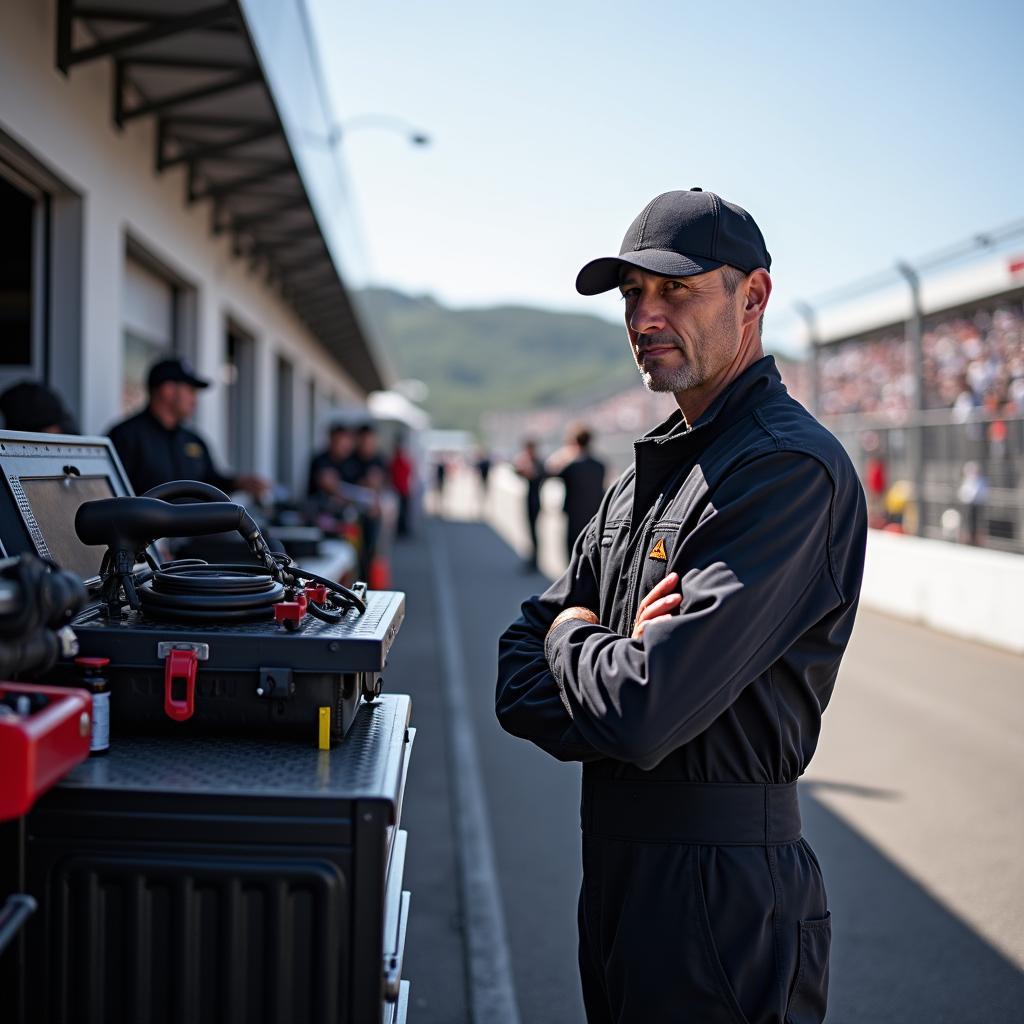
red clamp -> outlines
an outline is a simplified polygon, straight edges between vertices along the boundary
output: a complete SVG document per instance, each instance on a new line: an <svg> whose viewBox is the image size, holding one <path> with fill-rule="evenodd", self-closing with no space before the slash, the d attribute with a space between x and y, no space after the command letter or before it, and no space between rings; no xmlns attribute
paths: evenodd
<svg viewBox="0 0 1024 1024"><path fill-rule="evenodd" d="M308 598L306 592L298 592L293 601L280 601L273 606L275 621L279 624L283 624L286 629L291 630L297 629L306 612L308 605Z"/></svg>
<svg viewBox="0 0 1024 1024"><path fill-rule="evenodd" d="M323 584L311 584L306 584L305 591L308 600L322 606L326 604L328 596L328 592L327 587Z"/></svg>
<svg viewBox="0 0 1024 1024"><path fill-rule="evenodd" d="M174 721L184 721L193 716L198 658L196 650L170 650L165 661L164 711ZM185 700L174 699L174 683L182 680L185 685Z"/></svg>

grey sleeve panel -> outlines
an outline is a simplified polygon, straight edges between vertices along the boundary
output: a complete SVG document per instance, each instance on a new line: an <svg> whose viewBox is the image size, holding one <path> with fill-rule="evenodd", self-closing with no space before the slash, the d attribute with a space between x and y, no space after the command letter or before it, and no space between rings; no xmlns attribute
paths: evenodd
<svg viewBox="0 0 1024 1024"><path fill-rule="evenodd" d="M841 603L829 566L830 525L835 491L831 476L818 461L800 453L776 452L744 464L718 484L696 527L677 544L667 570L680 573L683 600L677 615L648 627L642 642L619 636L600 626L569 622L550 639L549 662L564 694L580 736L601 754L650 769L672 751L701 733L814 624Z"/></svg>

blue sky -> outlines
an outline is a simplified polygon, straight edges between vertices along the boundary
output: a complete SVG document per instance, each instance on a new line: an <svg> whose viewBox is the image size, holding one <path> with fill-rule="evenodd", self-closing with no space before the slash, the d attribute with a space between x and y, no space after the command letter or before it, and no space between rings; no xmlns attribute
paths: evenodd
<svg viewBox="0 0 1024 1024"><path fill-rule="evenodd" d="M627 3L522 0L507 4L460 0L436 4L308 0L333 104L340 121L368 113L393 114L430 133L433 146L412 148L397 132L353 127L340 143L360 217L371 279L461 306L511 302L619 316L616 297L581 298L572 288L576 270L590 258L616 252L626 226L652 196L665 190L700 185L746 207L759 222L772 253L775 288L766 325L767 339L787 347L796 335L792 304L1024 216L1024 4L1017 2L913 2Z"/></svg>

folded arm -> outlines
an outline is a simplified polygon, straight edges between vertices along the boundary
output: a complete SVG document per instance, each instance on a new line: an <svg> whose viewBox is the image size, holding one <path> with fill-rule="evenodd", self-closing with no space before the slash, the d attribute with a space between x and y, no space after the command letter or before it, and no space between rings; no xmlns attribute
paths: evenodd
<svg viewBox="0 0 1024 1024"><path fill-rule="evenodd" d="M670 567L681 577L681 600L675 613L646 623L641 637L624 637L603 626L572 618L549 631L545 645L546 660L572 721L574 741L606 756L650 768L708 727L763 672L810 627L842 600L832 574L828 550L834 490L830 473L810 456L775 452L735 471L719 485L696 527L676 546Z"/></svg>

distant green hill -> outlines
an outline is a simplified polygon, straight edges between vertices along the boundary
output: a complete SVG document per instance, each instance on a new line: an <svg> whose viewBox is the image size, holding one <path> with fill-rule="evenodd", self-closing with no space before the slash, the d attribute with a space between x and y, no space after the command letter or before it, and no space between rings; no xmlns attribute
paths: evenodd
<svg viewBox="0 0 1024 1024"><path fill-rule="evenodd" d="M481 412L532 408L588 397L602 397L638 381L627 350L624 328L593 316L510 306L475 309L450 309L427 296L414 297L388 289L370 289L363 293L367 311L374 319L381 342L400 377L424 380L431 391L425 405L436 427L477 430Z"/></svg>

